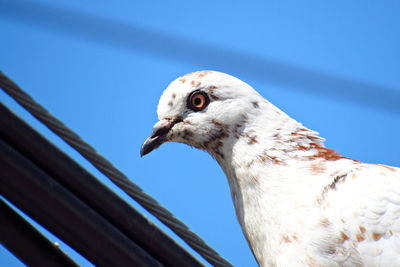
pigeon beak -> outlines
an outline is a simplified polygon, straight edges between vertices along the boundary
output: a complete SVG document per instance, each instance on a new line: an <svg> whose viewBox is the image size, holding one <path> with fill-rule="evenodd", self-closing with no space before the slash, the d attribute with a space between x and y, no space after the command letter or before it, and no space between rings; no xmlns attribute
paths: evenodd
<svg viewBox="0 0 400 267"><path fill-rule="evenodd" d="M167 134L172 127L174 123L167 119L163 119L156 123L153 128L151 135L144 142L141 148L140 153L141 157L149 153L160 146L161 145L165 142L165 138Z"/></svg>

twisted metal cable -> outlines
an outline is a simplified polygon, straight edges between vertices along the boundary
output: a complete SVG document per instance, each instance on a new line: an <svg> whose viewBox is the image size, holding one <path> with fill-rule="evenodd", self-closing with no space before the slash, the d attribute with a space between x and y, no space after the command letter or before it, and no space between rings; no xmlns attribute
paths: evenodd
<svg viewBox="0 0 400 267"><path fill-rule="evenodd" d="M84 141L75 133L64 125L61 121L54 117L16 84L0 71L0 87L17 102L27 110L47 127L61 138L76 150L94 166L120 188L136 201L144 208L162 222L181 238L194 250L198 253L213 266L222 266L227 267L232 265L218 254L217 252L210 247L198 236L189 229L186 225L176 218L173 214L163 207L154 199L148 195L138 186L132 182L120 171L116 168L106 159L101 155L92 147Z"/></svg>

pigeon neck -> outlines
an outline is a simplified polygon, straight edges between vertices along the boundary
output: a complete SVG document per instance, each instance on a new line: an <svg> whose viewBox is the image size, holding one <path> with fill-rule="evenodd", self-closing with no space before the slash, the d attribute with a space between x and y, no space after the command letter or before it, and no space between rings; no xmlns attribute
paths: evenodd
<svg viewBox="0 0 400 267"><path fill-rule="evenodd" d="M288 223L292 218L286 214L296 213L296 209L293 205L297 192L307 192L313 195L324 181L315 174L314 179L304 179L311 174L322 170L317 166L315 170L312 163L336 159L340 156L335 152L323 147L323 139L317 136L316 132L311 131L276 108L269 112L263 112L263 116L256 114L248 114L248 119L240 131L231 130L230 137L224 143L221 154L225 157L216 154L214 155L226 174L229 184L237 216L246 237L257 259L261 262L273 258L275 252L270 250L279 239L276 235L278 226L288 222L282 222L281 218L289 218ZM271 255L265 255L265 251L270 251Z"/></svg>

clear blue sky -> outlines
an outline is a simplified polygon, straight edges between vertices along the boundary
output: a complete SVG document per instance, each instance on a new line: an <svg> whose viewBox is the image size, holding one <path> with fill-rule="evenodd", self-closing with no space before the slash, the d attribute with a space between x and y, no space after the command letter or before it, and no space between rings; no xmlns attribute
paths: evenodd
<svg viewBox="0 0 400 267"><path fill-rule="evenodd" d="M256 266L236 219L226 178L217 163L207 154L180 144L169 143L141 159L139 155L140 146L157 120L156 109L159 97L168 84L179 76L196 70L211 69L230 73L249 83L266 98L306 126L317 131L327 139L326 145L339 151L342 155L363 161L400 166L400 1L253 1L129 1L56 1L44 0L34 2L0 0L0 69L14 80L40 103L92 145L146 191L172 212L235 266ZM114 187L88 163L12 101L8 96L0 91L0 101L4 103L136 207L137 205ZM5 249L0 246L0 266L20 266L23 265ZM72 252L64 243L61 247L83 266L91 266ZM59 241L56 237L50 236L51 241ZM147 215L158 224L157 220Z"/></svg>

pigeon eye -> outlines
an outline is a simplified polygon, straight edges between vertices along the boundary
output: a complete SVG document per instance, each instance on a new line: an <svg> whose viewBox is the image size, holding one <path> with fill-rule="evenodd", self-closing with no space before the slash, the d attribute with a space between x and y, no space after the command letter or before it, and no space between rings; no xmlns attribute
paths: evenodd
<svg viewBox="0 0 400 267"><path fill-rule="evenodd" d="M210 101L206 93L198 91L193 91L189 96L187 105L188 107L189 108L195 111L199 111L204 109L209 103Z"/></svg>

